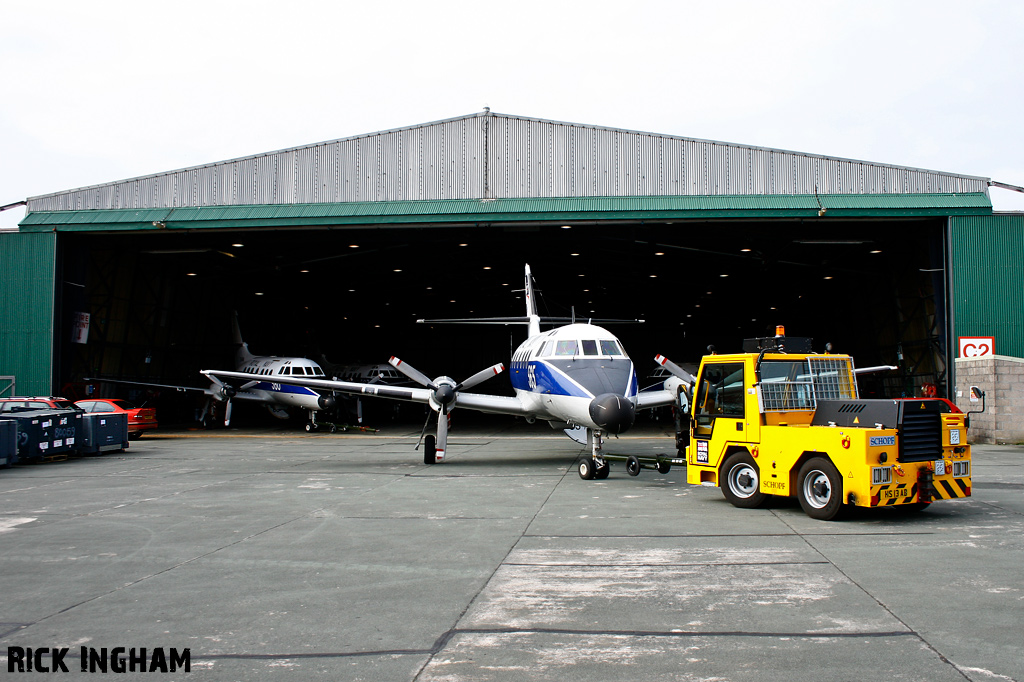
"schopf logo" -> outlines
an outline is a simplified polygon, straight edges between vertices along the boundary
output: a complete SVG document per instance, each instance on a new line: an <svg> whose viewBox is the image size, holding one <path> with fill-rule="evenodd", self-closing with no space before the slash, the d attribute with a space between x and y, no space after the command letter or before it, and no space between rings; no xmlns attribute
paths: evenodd
<svg viewBox="0 0 1024 682"><path fill-rule="evenodd" d="M869 438L869 447L894 446L896 443L895 436L874 436Z"/></svg>
<svg viewBox="0 0 1024 682"><path fill-rule="evenodd" d="M140 648L115 647L110 649L105 648L79 647L76 658L69 647L28 647L8 646L7 651L8 673L68 673L74 667L84 673L169 672L190 672L190 649Z"/></svg>

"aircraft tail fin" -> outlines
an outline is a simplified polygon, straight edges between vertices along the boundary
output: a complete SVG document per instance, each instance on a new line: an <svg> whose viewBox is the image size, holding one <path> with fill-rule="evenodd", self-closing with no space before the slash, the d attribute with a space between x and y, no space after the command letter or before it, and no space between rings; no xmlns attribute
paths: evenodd
<svg viewBox="0 0 1024 682"><path fill-rule="evenodd" d="M538 316L532 277L530 267L527 263L525 266L525 287L526 313L529 327L528 336L532 337L540 334L540 317Z"/></svg>
<svg viewBox="0 0 1024 682"><path fill-rule="evenodd" d="M246 342L243 341L240 330L237 317L237 311L232 311L232 331L234 343L240 348L236 351L235 360L236 367L240 367L248 363L254 356L249 350Z"/></svg>

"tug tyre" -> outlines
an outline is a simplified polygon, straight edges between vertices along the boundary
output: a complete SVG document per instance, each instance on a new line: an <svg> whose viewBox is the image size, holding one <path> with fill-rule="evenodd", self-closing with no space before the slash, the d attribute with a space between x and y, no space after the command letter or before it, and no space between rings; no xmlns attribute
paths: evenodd
<svg viewBox="0 0 1024 682"><path fill-rule="evenodd" d="M667 462L659 462L657 466L657 471L661 474L667 474L671 469L672 465Z"/></svg>
<svg viewBox="0 0 1024 682"><path fill-rule="evenodd" d="M821 520L833 520L839 518L844 511L842 478L836 468L828 459L816 457L809 460L800 468L797 478L797 495L802 508L809 517Z"/></svg>
<svg viewBox="0 0 1024 682"><path fill-rule="evenodd" d="M638 458L634 455L630 455L627 460L626 464L626 468L627 472L630 476L637 476L640 472L642 468Z"/></svg>
<svg viewBox="0 0 1024 682"><path fill-rule="evenodd" d="M759 491L759 470L752 457L746 452L739 452L727 457L721 471L721 488L724 496L733 505L740 508L757 508L764 504L767 499L767 495Z"/></svg>
<svg viewBox="0 0 1024 682"><path fill-rule="evenodd" d="M597 467L595 471L594 478L596 480L602 480L607 479L610 473L610 465L606 462L601 466Z"/></svg>
<svg viewBox="0 0 1024 682"><path fill-rule="evenodd" d="M584 480L593 480L596 472L592 458L588 457L585 457L580 460L578 467L578 473L580 478Z"/></svg>
<svg viewBox="0 0 1024 682"><path fill-rule="evenodd" d="M436 436L432 435L427 435L424 441L424 464L431 465L436 464Z"/></svg>

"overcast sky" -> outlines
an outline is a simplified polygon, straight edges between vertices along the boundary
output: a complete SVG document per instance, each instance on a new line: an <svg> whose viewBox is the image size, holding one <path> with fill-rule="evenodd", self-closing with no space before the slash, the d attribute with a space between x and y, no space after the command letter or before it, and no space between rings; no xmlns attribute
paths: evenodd
<svg viewBox="0 0 1024 682"><path fill-rule="evenodd" d="M4 87L0 108L0 206L36 195L473 113L488 105L494 112L739 143L980 176L1024 186L1024 3L1019 0L927 1L876 0L608 2L394 2L386 3L178 0L172 3L94 1L14 0L5 4L0 59ZM996 210L1024 210L1024 194L990 189ZM25 215L21 208L0 213L0 227L15 225Z"/></svg>

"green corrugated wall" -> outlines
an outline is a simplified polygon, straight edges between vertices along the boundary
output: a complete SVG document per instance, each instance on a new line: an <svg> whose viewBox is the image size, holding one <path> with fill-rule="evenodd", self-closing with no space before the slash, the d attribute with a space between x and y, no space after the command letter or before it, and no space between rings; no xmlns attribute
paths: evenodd
<svg viewBox="0 0 1024 682"><path fill-rule="evenodd" d="M1024 357L1024 215L1007 215L985 216L954 216L950 218L951 234L950 244L952 265L954 322L954 337L967 336L993 336L996 355Z"/></svg>
<svg viewBox="0 0 1024 682"><path fill-rule="evenodd" d="M52 383L56 256L57 235L53 233L13 233L0 233L0 375L12 375L16 377L16 392L20 395L49 395L53 389Z"/></svg>

